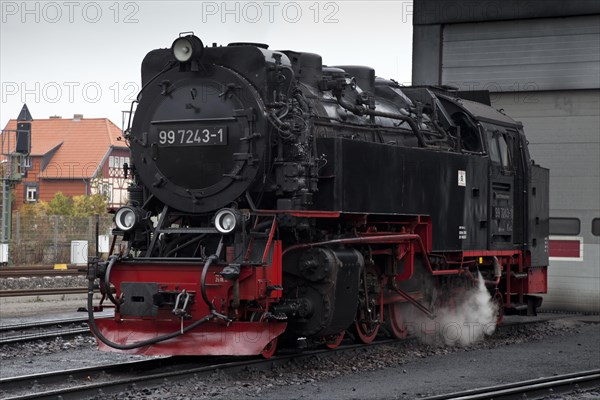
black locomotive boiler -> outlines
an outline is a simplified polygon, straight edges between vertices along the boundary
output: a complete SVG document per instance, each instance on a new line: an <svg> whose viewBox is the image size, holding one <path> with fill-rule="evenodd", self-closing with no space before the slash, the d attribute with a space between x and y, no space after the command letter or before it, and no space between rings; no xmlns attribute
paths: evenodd
<svg viewBox="0 0 600 400"><path fill-rule="evenodd" d="M90 266L90 289L99 278L101 292L115 305L115 318L90 321L101 349L145 354L272 355L280 339L303 339L336 347L349 329L356 339L369 344L380 332L400 338L407 334L406 325L418 312L431 317L462 294L480 271L492 296L505 312L534 312L546 287L548 223L548 171L531 161L522 125L482 102L469 101L450 88L405 86L376 76L372 68L361 66L324 66L320 55L304 52L271 50L265 44L243 43L206 47L196 35L180 36L169 49L151 50L142 63L142 86L132 124L124 135L131 149L132 163L124 172L132 177L128 205L116 210L114 235L127 246ZM87 305L92 314L93 303L91 294Z"/></svg>

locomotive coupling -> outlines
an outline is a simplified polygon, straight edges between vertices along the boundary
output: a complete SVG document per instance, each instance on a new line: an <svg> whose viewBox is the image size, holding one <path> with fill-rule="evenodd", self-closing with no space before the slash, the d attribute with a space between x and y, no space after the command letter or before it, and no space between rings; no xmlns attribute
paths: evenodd
<svg viewBox="0 0 600 400"><path fill-rule="evenodd" d="M175 315L181 318L191 318L191 316L188 312L188 307L191 303L190 300L191 298L193 303L193 295L189 294L185 288L177 296L175 302L172 312Z"/></svg>

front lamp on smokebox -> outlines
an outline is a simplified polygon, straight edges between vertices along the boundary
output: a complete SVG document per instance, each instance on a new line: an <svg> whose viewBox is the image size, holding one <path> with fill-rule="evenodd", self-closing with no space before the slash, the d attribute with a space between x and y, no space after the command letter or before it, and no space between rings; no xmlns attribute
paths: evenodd
<svg viewBox="0 0 600 400"><path fill-rule="evenodd" d="M201 40L197 37L192 34L185 36L181 36L174 41L171 48L174 57L178 62L182 63L186 63L192 60L200 58L204 50L204 46Z"/></svg>
<svg viewBox="0 0 600 400"><path fill-rule="evenodd" d="M223 208L216 213L214 219L214 225L218 232L222 234L229 234L235 232L241 225L242 218L241 214L238 210L230 208Z"/></svg>
<svg viewBox="0 0 600 400"><path fill-rule="evenodd" d="M142 219L142 214L139 209L129 206L124 206L119 209L115 214L114 221L118 229L124 232L130 231L136 227Z"/></svg>

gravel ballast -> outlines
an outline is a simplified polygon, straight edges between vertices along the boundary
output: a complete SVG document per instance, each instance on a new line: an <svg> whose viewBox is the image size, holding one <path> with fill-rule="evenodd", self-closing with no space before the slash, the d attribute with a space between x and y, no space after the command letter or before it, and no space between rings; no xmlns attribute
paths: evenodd
<svg viewBox="0 0 600 400"><path fill-rule="evenodd" d="M413 342L379 346L341 354L334 357L312 357L308 360L292 361L281 367L266 371L250 370L232 376L226 372L217 372L207 379L194 379L184 382L165 383L157 387L130 391L102 398L121 399L219 399L256 398L278 400L283 399L411 399L445 393L596 368L600 368L600 325L597 317L585 317L595 323L583 322L576 318L567 318L503 330L472 346L464 347L432 346Z"/></svg>
<svg viewBox="0 0 600 400"><path fill-rule="evenodd" d="M563 316L541 323L503 329L482 341L466 347L432 346L411 341L379 346L331 355L295 359L280 367L264 370L250 369L233 374L221 371L206 377L182 381L166 382L156 387L136 389L113 395L106 394L95 399L129 399L226 399L247 398L276 399L287 398L340 399L344 398L367 399L390 398L411 399L440 393L584 370L598 368L600 362L598 317ZM89 336L45 342L35 342L10 350L0 349L0 376L5 377L137 359L143 357L97 351L94 341Z"/></svg>
<svg viewBox="0 0 600 400"><path fill-rule="evenodd" d="M80 287L87 287L88 282L85 276L47 276L43 277L22 277L18 278L10 277L0 279L0 290L35 289L57 288Z"/></svg>

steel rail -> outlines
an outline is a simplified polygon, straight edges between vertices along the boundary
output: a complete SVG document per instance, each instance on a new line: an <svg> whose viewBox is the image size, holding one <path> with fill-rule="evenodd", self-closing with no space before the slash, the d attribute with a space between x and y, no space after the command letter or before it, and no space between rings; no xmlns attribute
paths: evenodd
<svg viewBox="0 0 600 400"><path fill-rule="evenodd" d="M203 360L196 357L172 357L117 364L32 375L0 379L0 390L6 394L5 400L46 399L78 399L83 397L117 392L125 390L133 384L146 386L163 383L165 379L173 378L178 380L196 375L206 374L219 370L235 371L250 367L265 368L275 365L283 364L291 359L299 359L321 355L333 355L342 351L349 351L386 344L400 344L405 342L392 339L388 339L371 343L370 345L361 344L343 345L335 349L319 349L298 353L278 355L268 359L249 359L237 360L233 357L220 357L209 360L209 364L198 366ZM11 395L10 391L19 388L32 388L35 381L37 387L46 388L50 382L79 382L71 386L47 390L41 392ZM96 374L108 375L115 374L100 382L95 382ZM173 369L182 362L192 364L192 366ZM140 374L140 369L150 370L148 374ZM153 366L160 368L161 372L152 371ZM87 384L81 384L81 382L93 382ZM126 375L121 377L117 374Z"/></svg>
<svg viewBox="0 0 600 400"><path fill-rule="evenodd" d="M13 277L32 277L55 276L70 276L85 275L85 266L81 266L69 264L66 269L55 269L53 265L41 265L18 267L4 267L0 268L0 278Z"/></svg>
<svg viewBox="0 0 600 400"><path fill-rule="evenodd" d="M87 288L81 287L76 287L74 288L53 288L31 289L0 290L0 297L9 297L32 296L60 295L67 294L82 294L87 293Z"/></svg>
<svg viewBox="0 0 600 400"><path fill-rule="evenodd" d="M85 327L86 328L81 327L77 328L72 328L60 330L46 331L41 332L22 335L13 335L6 337L0 338L0 345L12 344L17 343L35 340L39 340L50 339L60 337L73 336L85 334L89 334L90 332L89 328Z"/></svg>
<svg viewBox="0 0 600 400"><path fill-rule="evenodd" d="M89 335L90 331L88 326L73 326L55 329L45 329L43 328L56 327L63 325L82 324L88 321L87 317L61 319L41 321L29 323L5 325L0 325L0 345L3 345L28 341L50 339L58 337L69 337L77 335ZM108 318L112 316L104 314L96 317L97 319ZM18 331L26 331L20 333Z"/></svg>
<svg viewBox="0 0 600 400"><path fill-rule="evenodd" d="M83 317L70 318L51 320L45 320L32 322L28 323L10 324L0 324L0 332L29 329L36 328L59 325L61 324L84 323L88 321L87 316Z"/></svg>
<svg viewBox="0 0 600 400"><path fill-rule="evenodd" d="M495 400L513 400L526 398L530 399L544 396L562 394L586 388L594 388L600 386L600 369L595 370L585 371L567 374L512 383L469 390L423 398L423 400L480 400L493 398Z"/></svg>
<svg viewBox="0 0 600 400"><path fill-rule="evenodd" d="M34 264L28 265L6 266L2 267L3 270L18 269L41 270L46 270L55 268L56 265L66 265L70 269L84 268L87 267L83 264L56 263L58 264Z"/></svg>
<svg viewBox="0 0 600 400"><path fill-rule="evenodd" d="M155 366L160 366L169 357L156 359L124 362L110 364L106 364L88 367L55 371L38 374L25 375L0 379L0 395L4 394L10 396L10 393L28 388L32 388L34 384L40 387L61 384L68 382L75 382L91 380L102 374L108 374L123 373L129 370L134 370L138 371ZM21 399L36 398L37 394L33 393L27 393L3 398Z"/></svg>
<svg viewBox="0 0 600 400"><path fill-rule="evenodd" d="M17 277L34 277L57 276L84 276L86 272L71 269L63 270L56 270L52 269L46 270L28 270L20 269L8 270L0 269L0 278Z"/></svg>

